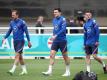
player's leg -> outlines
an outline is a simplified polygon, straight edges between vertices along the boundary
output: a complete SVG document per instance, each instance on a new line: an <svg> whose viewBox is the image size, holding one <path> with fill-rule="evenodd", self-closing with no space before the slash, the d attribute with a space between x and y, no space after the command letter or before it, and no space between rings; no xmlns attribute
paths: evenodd
<svg viewBox="0 0 107 80"><path fill-rule="evenodd" d="M52 69L54 64L56 52L58 51L58 42L57 44L56 42L52 44L50 54L50 60L48 70L45 72L41 72L45 75L51 75L52 73Z"/></svg>
<svg viewBox="0 0 107 80"><path fill-rule="evenodd" d="M99 57L98 58L97 54L93 54L94 59L100 63L103 67L104 73L107 74L107 67L103 60Z"/></svg>
<svg viewBox="0 0 107 80"><path fill-rule="evenodd" d="M22 72L19 74L22 75L27 74L27 70L26 67L22 54L20 54L20 59L19 57L20 64L22 68Z"/></svg>
<svg viewBox="0 0 107 80"><path fill-rule="evenodd" d="M68 56L67 49L67 41L63 41L65 42L60 42L60 49L62 53L63 58L65 62L66 67L66 71L65 72L62 76L70 76L70 60Z"/></svg>
<svg viewBox="0 0 107 80"><path fill-rule="evenodd" d="M65 62L66 67L66 71L65 72L62 76L70 76L70 60L68 56L68 53L67 52L63 52L63 54L62 52L63 58Z"/></svg>
<svg viewBox="0 0 107 80"><path fill-rule="evenodd" d="M85 46L86 59L86 69L89 73L90 71L90 67L91 63L90 56L92 52L92 50L90 46Z"/></svg>
<svg viewBox="0 0 107 80"><path fill-rule="evenodd" d="M14 47L15 53L16 53L14 62L12 67L9 71L8 73L10 73L12 75L14 72L16 68L19 63L19 58L20 56L18 52L17 54L17 48L18 42L16 41L14 41Z"/></svg>
<svg viewBox="0 0 107 80"><path fill-rule="evenodd" d="M107 73L107 67L106 65L102 59L96 55L98 54L98 49L96 49L97 48L97 46L93 46L93 51L94 53L92 55L96 61L98 61L103 66L104 73ZM96 49L96 50L95 49ZM94 51L95 50L95 51Z"/></svg>
<svg viewBox="0 0 107 80"><path fill-rule="evenodd" d="M19 59L20 55L17 53L16 52L14 63L12 67L9 71L8 73L10 73L12 75L15 71L16 68L19 63Z"/></svg>
<svg viewBox="0 0 107 80"><path fill-rule="evenodd" d="M55 50L51 50L50 55L50 62L48 68L49 69L45 72L41 72L45 75L51 75L52 73L52 68L54 64L55 57L56 51Z"/></svg>
<svg viewBox="0 0 107 80"><path fill-rule="evenodd" d="M18 51L16 51L20 54L19 61L22 68L22 72L19 74L22 75L27 74L27 71L26 66L24 62L23 56L22 56L24 44L24 40L20 40L19 43L18 47Z"/></svg>
<svg viewBox="0 0 107 80"><path fill-rule="evenodd" d="M86 55L86 67L88 72L90 72L90 66L91 64L90 55Z"/></svg>

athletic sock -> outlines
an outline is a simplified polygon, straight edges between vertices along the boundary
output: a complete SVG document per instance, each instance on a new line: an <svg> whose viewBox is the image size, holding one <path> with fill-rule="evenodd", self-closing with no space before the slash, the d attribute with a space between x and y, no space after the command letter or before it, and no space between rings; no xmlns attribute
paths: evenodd
<svg viewBox="0 0 107 80"><path fill-rule="evenodd" d="M87 71L90 72L90 65L87 65Z"/></svg>
<svg viewBox="0 0 107 80"><path fill-rule="evenodd" d="M11 68L10 72L14 72L17 66L15 65L13 65L12 70Z"/></svg>
<svg viewBox="0 0 107 80"><path fill-rule="evenodd" d="M69 72L70 72L70 66L68 65L66 65L66 73Z"/></svg>
<svg viewBox="0 0 107 80"><path fill-rule="evenodd" d="M106 65L103 61L102 63L103 67L106 67Z"/></svg>
<svg viewBox="0 0 107 80"><path fill-rule="evenodd" d="M22 70L23 72L27 72L26 67L25 65L20 65L22 66Z"/></svg>
<svg viewBox="0 0 107 80"><path fill-rule="evenodd" d="M48 72L52 72L52 65L49 65Z"/></svg>

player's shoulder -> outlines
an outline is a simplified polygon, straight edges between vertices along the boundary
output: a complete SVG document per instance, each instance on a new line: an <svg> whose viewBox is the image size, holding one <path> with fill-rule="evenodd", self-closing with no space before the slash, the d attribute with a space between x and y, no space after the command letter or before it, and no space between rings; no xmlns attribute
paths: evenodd
<svg viewBox="0 0 107 80"><path fill-rule="evenodd" d="M21 22L25 22L25 20L21 18L19 19Z"/></svg>
<svg viewBox="0 0 107 80"><path fill-rule="evenodd" d="M63 16L61 16L61 20L64 21L66 21L66 18Z"/></svg>
<svg viewBox="0 0 107 80"><path fill-rule="evenodd" d="M20 19L20 23L25 24L26 24L26 21L24 19L20 18L19 21Z"/></svg>
<svg viewBox="0 0 107 80"><path fill-rule="evenodd" d="M61 16L62 21L63 20L67 20L66 19L64 16Z"/></svg>
<svg viewBox="0 0 107 80"><path fill-rule="evenodd" d="M92 19L92 23L95 27L99 27L98 21L97 23L95 19Z"/></svg>
<svg viewBox="0 0 107 80"><path fill-rule="evenodd" d="M95 19L93 18L90 20L92 24L96 24L97 23Z"/></svg>

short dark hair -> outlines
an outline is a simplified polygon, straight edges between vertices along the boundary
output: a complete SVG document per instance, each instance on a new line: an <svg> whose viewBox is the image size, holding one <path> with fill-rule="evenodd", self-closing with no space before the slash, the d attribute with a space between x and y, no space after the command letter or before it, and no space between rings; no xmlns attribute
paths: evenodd
<svg viewBox="0 0 107 80"><path fill-rule="evenodd" d="M16 15L19 15L20 14L18 10L14 9L10 11L12 12L16 12Z"/></svg>
<svg viewBox="0 0 107 80"><path fill-rule="evenodd" d="M91 10L87 10L83 13L91 13L92 15L92 11Z"/></svg>
<svg viewBox="0 0 107 80"><path fill-rule="evenodd" d="M62 12L60 8L54 8L54 10L59 10L57 11Z"/></svg>

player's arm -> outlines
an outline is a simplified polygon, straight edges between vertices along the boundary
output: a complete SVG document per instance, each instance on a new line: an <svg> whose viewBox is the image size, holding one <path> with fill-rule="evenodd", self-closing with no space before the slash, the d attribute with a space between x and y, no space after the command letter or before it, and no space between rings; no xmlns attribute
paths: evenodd
<svg viewBox="0 0 107 80"><path fill-rule="evenodd" d="M95 22L94 26L96 34L95 38L96 40L95 46L96 44L98 47L99 43L99 36L100 32L99 27Z"/></svg>
<svg viewBox="0 0 107 80"><path fill-rule="evenodd" d="M12 31L12 27L10 25L9 29L4 37L4 39L8 38Z"/></svg>
<svg viewBox="0 0 107 80"><path fill-rule="evenodd" d="M4 37L2 41L2 43L4 43L6 38L8 38L12 31L12 29L10 25L9 29Z"/></svg>
<svg viewBox="0 0 107 80"><path fill-rule="evenodd" d="M86 45L87 33L85 27L84 29L84 46L86 46Z"/></svg>
<svg viewBox="0 0 107 80"><path fill-rule="evenodd" d="M30 40L29 34L27 26L25 22L23 22L23 28L25 32L28 42L28 47L30 48L32 46Z"/></svg>

